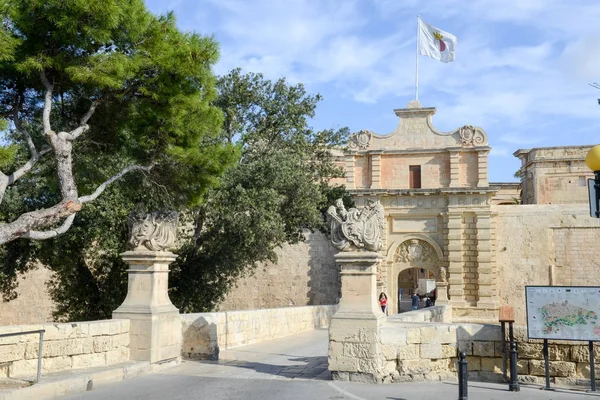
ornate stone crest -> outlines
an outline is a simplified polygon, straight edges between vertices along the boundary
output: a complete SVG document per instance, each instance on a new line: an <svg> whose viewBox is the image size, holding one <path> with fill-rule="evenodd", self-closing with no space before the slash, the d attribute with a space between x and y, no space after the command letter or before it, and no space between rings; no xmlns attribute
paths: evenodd
<svg viewBox="0 0 600 400"><path fill-rule="evenodd" d="M159 211L148 214L135 212L131 214L129 219L130 237L129 244L136 251L164 251L175 246L179 214L176 212L157 212Z"/></svg>
<svg viewBox="0 0 600 400"><path fill-rule="evenodd" d="M485 139L482 133L474 127L470 125L466 125L458 129L463 146L470 146L479 145L484 143Z"/></svg>
<svg viewBox="0 0 600 400"><path fill-rule="evenodd" d="M434 248L428 243L422 240L412 239L402 243L397 249L394 257L395 261L403 263L414 263L420 265L428 265L436 262L438 258Z"/></svg>
<svg viewBox="0 0 600 400"><path fill-rule="evenodd" d="M380 202L371 199L367 200L367 205L361 209L353 208L346 210L341 198L335 202L335 206L330 206L327 212L331 228L331 240L333 244L338 250L345 251L354 251L358 250L373 251L379 251L382 246L382 238L384 230L384 209Z"/></svg>
<svg viewBox="0 0 600 400"><path fill-rule="evenodd" d="M366 130L362 130L350 137L349 144L350 149L358 150L362 150L366 149L369 145L372 137L372 132Z"/></svg>

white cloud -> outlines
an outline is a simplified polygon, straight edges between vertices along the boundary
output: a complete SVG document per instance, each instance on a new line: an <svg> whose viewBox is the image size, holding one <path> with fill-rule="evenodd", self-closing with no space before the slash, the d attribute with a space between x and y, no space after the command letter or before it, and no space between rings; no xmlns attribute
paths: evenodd
<svg viewBox="0 0 600 400"><path fill-rule="evenodd" d="M444 64L422 57L419 61L419 79L420 99L424 106L437 106L437 114L434 121L441 130L450 130L467 123L484 127L494 149L491 155L501 158L513 154L509 146L584 144L594 137L592 129L599 129L600 106L595 102L600 92L588 86L587 82L600 81L600 49L595 45L600 17L600 3L583 0L429 0L326 0L206 0L200 5L194 0L172 0L167 8L161 0L149 0L150 9L163 12L170 7L174 8L183 29L215 34L221 44L222 58L215 71L220 74L236 67L265 74L271 80L284 76L291 82L304 82L310 91L319 91L327 97L343 98L346 104L355 104L354 110L372 110L384 100L396 99L396 107L403 107L414 94L416 14L420 14L428 22L458 36L456 63ZM389 121L365 112L365 119L382 125L376 128L359 127L390 132ZM335 114L335 124L344 125L346 107ZM565 133L565 126L577 127L578 135Z"/></svg>

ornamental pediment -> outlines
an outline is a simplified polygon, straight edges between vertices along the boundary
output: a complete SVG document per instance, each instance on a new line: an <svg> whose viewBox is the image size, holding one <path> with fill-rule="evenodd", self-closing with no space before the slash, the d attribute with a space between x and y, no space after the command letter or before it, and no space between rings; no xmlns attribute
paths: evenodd
<svg viewBox="0 0 600 400"><path fill-rule="evenodd" d="M422 108L418 101L410 101L408 108L393 110L400 119L398 126L394 131L386 135L381 135L368 130L361 130L350 137L348 147L350 151L362 151L381 150L386 151L409 150L439 150L449 148L462 148L466 150L470 148L488 146L487 134L482 128L470 125L465 125L449 132L443 132L436 129L432 123L432 117L435 113L435 108Z"/></svg>

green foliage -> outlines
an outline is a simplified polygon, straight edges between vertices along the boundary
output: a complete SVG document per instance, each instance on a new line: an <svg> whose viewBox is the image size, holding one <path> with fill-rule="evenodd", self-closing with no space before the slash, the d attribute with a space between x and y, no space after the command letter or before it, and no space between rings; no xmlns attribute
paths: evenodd
<svg viewBox="0 0 600 400"><path fill-rule="evenodd" d="M194 218L197 234L177 251L180 255L170 274L170 297L183 312L211 310L233 283L261 262L276 261L276 247L302 240L304 230L325 229L322 211L335 198L345 195L343 188L326 185L331 179L342 175L342 169L336 166L331 150L346 141L348 129L314 131L308 124L321 97L307 94L303 85L289 85L285 80L269 81L259 74L243 74L237 69L217 81L209 70L219 54L214 39L177 31L172 13L157 18L146 11L141 0L3 0L3 9L8 15L3 33L11 43L0 54L0 115L9 115L14 105L21 102L23 124L29 128L37 145L45 143L39 124L43 92L38 73L42 69L54 85L53 130L72 130L94 100L100 103L89 123L92 128L74 143L74 169L80 193L87 194L126 164L156 162L156 166L148 176L131 175L80 212L69 232L50 241L32 242L18 240L0 248L2 259L0 286L6 297L14 296L15 276L41 262L57 273L50 289L57 306L55 317L60 320L84 320L106 318L122 302L126 288L126 268L119 256L125 248L127 214L142 202L148 209L194 207L185 211ZM35 168L36 176L19 182L6 193L0 219L8 222L27 211L55 204L59 197L53 162L44 159ZM8 169L15 168L28 158L27 146L15 132L10 132L11 145L19 146Z"/></svg>
<svg viewBox="0 0 600 400"><path fill-rule="evenodd" d="M277 262L275 249L285 243L295 243L304 239L304 230L324 229L323 211L335 198L344 197L349 198L342 187L328 186L328 180L342 175L342 169L335 166L331 149L346 142L348 129L315 131L308 126L308 119L313 116L320 97L308 95L302 85L288 85L283 79L273 82L266 80L259 74L242 75L238 69L219 79L220 96L217 102L225 114L223 139L241 148L242 154L240 162L226 173L220 186L210 191L204 204L195 211L197 225L195 243L183 247L170 275L171 299L184 312L212 310L235 281L262 262Z"/></svg>
<svg viewBox="0 0 600 400"><path fill-rule="evenodd" d="M33 129L36 143L45 143L39 128L43 90L39 72L43 71L54 87L52 125L54 131L74 129L94 101L100 103L89 122L90 130L77 142L77 151L89 150L94 153L119 154L118 160L106 174L97 174L94 178L103 179L129 164L158 164L153 178L178 195L175 199L181 203L199 203L205 191L236 157L235 150L211 139L219 130L223 117L219 109L211 105L217 95L211 67L218 59L218 46L213 38L180 32L177 28L173 14L156 17L146 10L142 0L3 0L2 7L5 17L0 43L7 40L7 45L0 57L0 90L0 115L9 116L14 108L21 105L21 119ZM194 185L186 185L191 173L201 176ZM98 181L90 181L90 186L98 185Z"/></svg>
<svg viewBox="0 0 600 400"><path fill-rule="evenodd" d="M179 209L202 202L210 186L216 185L227 167L239 159L241 149L221 139L222 112L213 104L217 97L216 78L210 69L218 58L218 45L213 38L178 31L173 13L158 17L148 12L141 0L0 0L0 12L3 20L0 26L0 129L6 134L0 152L0 169L7 175L21 166L31 157L25 138L9 123L18 109L21 124L29 131L38 149L49 146L40 126L45 89L40 74L41 70L53 86L51 117L52 129L57 132L75 129L92 104L98 104L89 122L90 129L73 143L73 168L79 194L88 194L124 167L134 164L155 166L149 174L135 173L128 175L92 204L86 204L68 233L46 242L15 241L0 248L0 289L7 299L15 296L16 275L32 268L39 260L57 272L51 292L58 305L57 317L64 320L106 318L122 299L126 277L123 264L118 255L125 248L126 216L137 203L144 203L147 207ZM55 162L51 153L42 158L31 172L6 190L0 211L0 221L9 222L26 212L55 205L60 199Z"/></svg>

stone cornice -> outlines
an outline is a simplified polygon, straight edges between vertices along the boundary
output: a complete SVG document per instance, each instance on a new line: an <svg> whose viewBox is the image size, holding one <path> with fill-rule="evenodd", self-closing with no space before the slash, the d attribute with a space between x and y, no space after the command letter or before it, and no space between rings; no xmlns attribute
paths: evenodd
<svg viewBox="0 0 600 400"><path fill-rule="evenodd" d="M359 197L366 196L425 196L445 194L447 195L470 194L474 194L487 195L494 194L499 190L494 188L489 187L471 188L460 187L458 188L448 188L426 189L359 189L347 190L351 195Z"/></svg>
<svg viewBox="0 0 600 400"><path fill-rule="evenodd" d="M347 149L345 154L360 155L368 155L372 154L391 155L416 154L429 154L450 153L457 152L455 153L466 152L487 152L491 151L491 146L478 146L476 147L454 147L434 149L388 149L362 150L354 151Z"/></svg>

